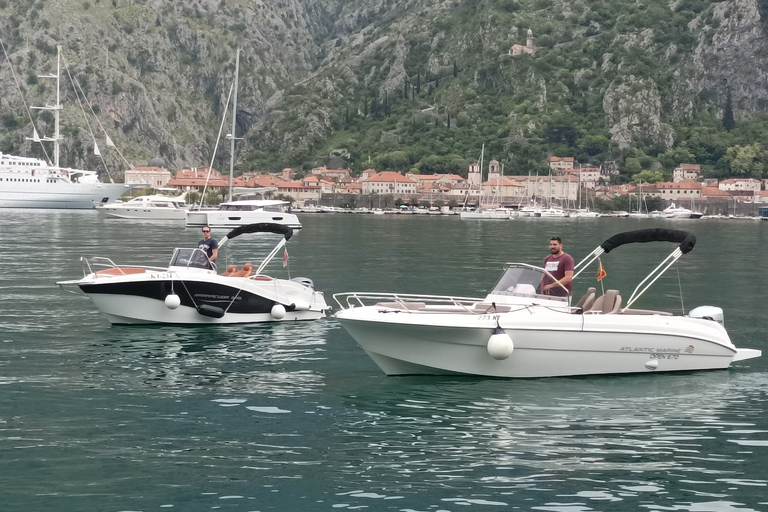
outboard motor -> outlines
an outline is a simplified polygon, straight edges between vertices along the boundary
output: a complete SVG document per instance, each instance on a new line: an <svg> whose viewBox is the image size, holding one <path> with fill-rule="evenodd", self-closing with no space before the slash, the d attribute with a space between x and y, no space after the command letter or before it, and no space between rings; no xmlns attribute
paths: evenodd
<svg viewBox="0 0 768 512"><path fill-rule="evenodd" d="M297 277L290 280L294 281L303 285L311 288L314 289L314 285L313 280L307 277Z"/></svg>
<svg viewBox="0 0 768 512"><path fill-rule="evenodd" d="M724 325L724 316L722 308L711 306L700 306L690 311L688 316L691 318L696 318L716 321L717 322L722 325Z"/></svg>

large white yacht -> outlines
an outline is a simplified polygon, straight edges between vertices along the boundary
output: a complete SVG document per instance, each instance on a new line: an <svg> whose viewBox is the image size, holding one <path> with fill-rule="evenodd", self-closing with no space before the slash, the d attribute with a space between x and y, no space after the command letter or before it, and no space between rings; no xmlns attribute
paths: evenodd
<svg viewBox="0 0 768 512"><path fill-rule="evenodd" d="M91 171L60 167L59 160L60 123L59 118L61 109L59 89L60 75L60 46L56 74L43 76L40 78L56 78L56 104L33 108L53 112L55 130L52 137L40 137L34 128L34 136L28 139L37 142L53 142L53 164L37 158L13 156L0 153L0 208L45 208L68 209L86 209L117 200L125 192L132 187L121 183L101 183L95 171Z"/></svg>
<svg viewBox="0 0 768 512"><path fill-rule="evenodd" d="M100 183L96 172L76 169L63 168L56 165L48 165L45 161L34 158L12 156L0 153L0 208L45 208L68 209L88 209L98 205L115 201L131 187L122 183Z"/></svg>

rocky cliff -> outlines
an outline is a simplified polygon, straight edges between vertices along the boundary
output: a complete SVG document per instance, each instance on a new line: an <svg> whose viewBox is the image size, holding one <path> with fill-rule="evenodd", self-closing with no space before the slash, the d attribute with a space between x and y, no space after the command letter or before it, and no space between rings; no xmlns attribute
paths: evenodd
<svg viewBox="0 0 768 512"><path fill-rule="evenodd" d="M76 95L68 85L68 75L75 76L103 126L133 165L142 165L157 155L176 168L210 161L233 80L235 48L241 49L238 101L238 137L247 136L237 155L241 166L267 161L288 166L311 162L332 146L335 132L348 128L350 115L366 120L366 110L386 104L387 114L402 118L385 129L390 147L410 123L481 126L484 118L498 117L501 141L534 140L559 113L586 117L595 133L609 133L614 149L643 143L667 149L676 143L675 126L690 121L702 109L721 116L729 89L737 119L755 118L768 109L768 65L763 4L755 0L689 1L690 9L679 2L640 1L612 12L609 3L581 0L375 0L255 0L247 2L240 0L39 0L33 3L0 0L0 33L9 58L0 65L0 150L21 154L37 154L25 137L31 132L23 104L52 103L52 82L35 77L54 71L57 45L61 45L66 64L62 71L66 165L96 166ZM536 27L536 54L512 58L507 53L528 27ZM417 104L394 104L392 98L414 93L417 83L430 93ZM687 25L647 23L654 11L687 21ZM50 117L35 115L39 132L52 133ZM226 168L228 144L218 147L217 167ZM458 68L467 80L454 80Z"/></svg>

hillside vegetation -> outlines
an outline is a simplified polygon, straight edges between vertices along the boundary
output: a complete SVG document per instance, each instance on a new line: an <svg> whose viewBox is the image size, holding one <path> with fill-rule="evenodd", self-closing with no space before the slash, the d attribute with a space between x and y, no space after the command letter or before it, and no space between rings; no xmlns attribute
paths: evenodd
<svg viewBox="0 0 768 512"><path fill-rule="evenodd" d="M624 179L659 180L679 162L702 163L708 176L768 177L768 74L767 1L630 0L352 0L249 2L235 0L166 2L146 0L38 1L29 5L0 0L4 41L28 97L42 102L51 91L35 81L35 74L49 70L56 43L60 43L101 116L138 165L158 155L175 168L209 162L234 73L234 48L242 47L238 117L237 172L252 170L308 169L315 165L348 166L358 172L366 168L465 173L469 162L478 159L484 144L486 157L498 159L508 175L542 172L549 155L573 156L584 165L616 163ZM29 133L6 66L0 72L2 117L0 151L34 152L22 136ZM88 138L72 127L66 133L74 149L67 157L89 165ZM531 29L536 53L510 56L511 45L524 44ZM226 144L218 150L216 167L228 170Z"/></svg>

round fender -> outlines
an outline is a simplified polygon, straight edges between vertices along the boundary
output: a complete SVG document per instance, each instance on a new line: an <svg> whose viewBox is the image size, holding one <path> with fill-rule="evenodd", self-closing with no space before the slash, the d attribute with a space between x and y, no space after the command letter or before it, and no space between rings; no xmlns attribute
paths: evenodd
<svg viewBox="0 0 768 512"><path fill-rule="evenodd" d="M174 293L170 293L172 294L167 295L164 301L167 308L173 310L177 309L181 304L181 300L179 296Z"/></svg>
<svg viewBox="0 0 768 512"><path fill-rule="evenodd" d="M285 317L286 313L286 309L283 305L279 304L275 304L271 309L271 315L275 320L279 320Z"/></svg>
<svg viewBox="0 0 768 512"><path fill-rule="evenodd" d="M497 360L504 360L511 356L514 349L514 345L511 338L501 327L497 327L487 343L487 350L490 356Z"/></svg>

